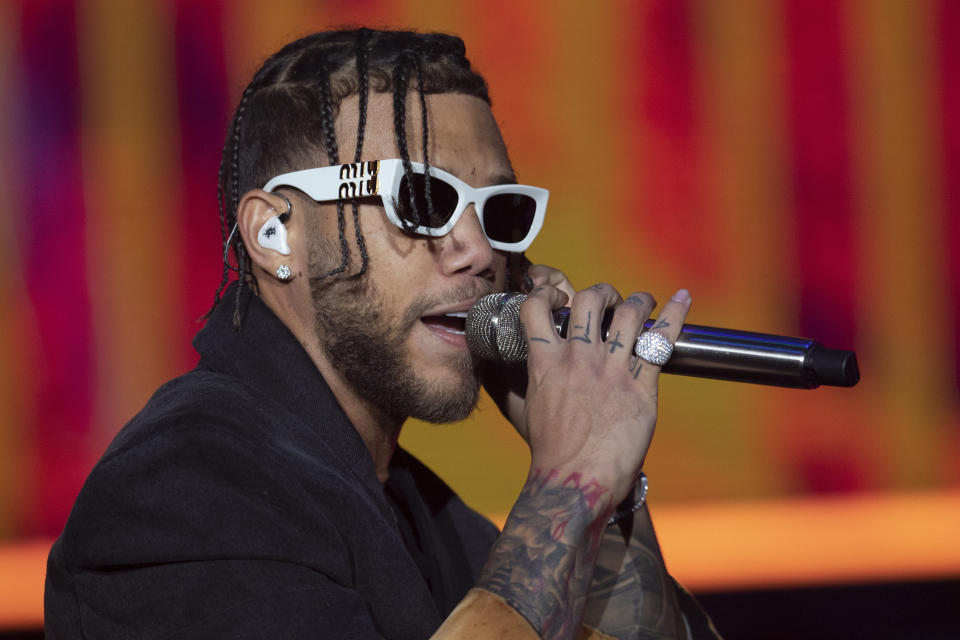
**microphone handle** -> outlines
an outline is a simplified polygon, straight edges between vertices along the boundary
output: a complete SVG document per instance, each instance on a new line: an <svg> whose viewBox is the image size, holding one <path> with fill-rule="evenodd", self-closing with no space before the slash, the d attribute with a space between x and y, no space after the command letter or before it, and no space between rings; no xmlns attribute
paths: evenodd
<svg viewBox="0 0 960 640"><path fill-rule="evenodd" d="M860 376L855 352L825 348L820 342L807 339L686 324L682 328L670 358L661 370L666 373L795 388L813 389L821 385L851 387L859 381ZM557 333L566 339L570 308L566 307L553 312ZM606 310L601 326L601 334L606 341L614 310ZM654 320L648 320L644 325L648 329L653 325Z"/></svg>

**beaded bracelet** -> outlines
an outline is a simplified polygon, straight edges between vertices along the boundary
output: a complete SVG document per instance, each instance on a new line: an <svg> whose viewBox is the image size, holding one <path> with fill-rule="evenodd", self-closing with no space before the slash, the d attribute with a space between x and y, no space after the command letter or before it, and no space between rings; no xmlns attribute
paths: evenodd
<svg viewBox="0 0 960 640"><path fill-rule="evenodd" d="M636 512L642 507L645 502L648 490L648 478L642 471L639 478L640 493L639 497L630 508L618 509L608 521L608 526L616 523L628 516Z"/></svg>

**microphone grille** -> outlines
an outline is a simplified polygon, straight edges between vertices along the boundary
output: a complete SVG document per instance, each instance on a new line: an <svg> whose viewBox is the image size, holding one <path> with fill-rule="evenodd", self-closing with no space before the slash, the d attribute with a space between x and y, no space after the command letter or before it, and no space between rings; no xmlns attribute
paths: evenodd
<svg viewBox="0 0 960 640"><path fill-rule="evenodd" d="M519 318L519 309L526 296L522 294L501 293L483 296L469 311L465 330L469 349L476 355L484 359L509 363L524 362L527 356L527 339Z"/></svg>

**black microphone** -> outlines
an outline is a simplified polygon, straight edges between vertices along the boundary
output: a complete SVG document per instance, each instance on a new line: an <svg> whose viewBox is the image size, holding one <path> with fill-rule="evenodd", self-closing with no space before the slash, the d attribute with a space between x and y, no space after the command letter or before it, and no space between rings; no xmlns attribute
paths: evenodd
<svg viewBox="0 0 960 640"><path fill-rule="evenodd" d="M860 376L855 352L826 348L820 342L808 339L685 324L682 328L670 358L661 369L666 373L795 388L815 388L821 385L851 387L859 381ZM508 364L524 362L527 357L527 340L519 315L519 306L527 296L517 293L502 293L484 296L469 310L466 323L466 336L470 351L484 359ZM564 307L553 312L556 331L562 337L566 337L570 308ZM605 341L614 310L608 308L603 317L600 334ZM649 329L654 321L649 319L644 326Z"/></svg>

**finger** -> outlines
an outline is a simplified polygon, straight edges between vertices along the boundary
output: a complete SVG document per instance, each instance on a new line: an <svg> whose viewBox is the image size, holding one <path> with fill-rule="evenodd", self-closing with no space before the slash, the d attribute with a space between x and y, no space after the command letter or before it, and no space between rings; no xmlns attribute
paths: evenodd
<svg viewBox="0 0 960 640"><path fill-rule="evenodd" d="M547 285L543 285L534 288L528 295L520 307L519 316L527 335L529 349L531 353L536 348L549 344L558 344L561 340L557 334L552 314L552 310L563 306L568 300L567 295L557 288Z"/></svg>
<svg viewBox="0 0 960 640"><path fill-rule="evenodd" d="M637 336L641 333L644 324L657 304L651 294L644 292L635 292L630 295L621 303L617 306L609 328L606 343L609 355L621 361L633 364L632 360Z"/></svg>
<svg viewBox="0 0 960 640"><path fill-rule="evenodd" d="M510 291L517 291L526 294L534 288L533 281L528 275L529 268L532 264L524 253L512 253L508 255L507 268L507 273L509 280L505 290Z"/></svg>
<svg viewBox="0 0 960 640"><path fill-rule="evenodd" d="M664 306L650 330L664 336L672 344L676 342L691 305L691 298L689 292L685 289L679 289ZM643 371L639 376L654 380L662 367L647 361L640 359Z"/></svg>
<svg viewBox="0 0 960 640"><path fill-rule="evenodd" d="M564 273L556 268L545 265L538 264L529 266L527 274L531 278L534 287L541 285L546 284L556 287L568 295L571 300L577 294L574 288Z"/></svg>
<svg viewBox="0 0 960 640"><path fill-rule="evenodd" d="M610 284L601 283L577 292L571 305L570 317L566 335L567 343L593 345L600 344L600 329L605 309L615 306L622 300L619 294Z"/></svg>

